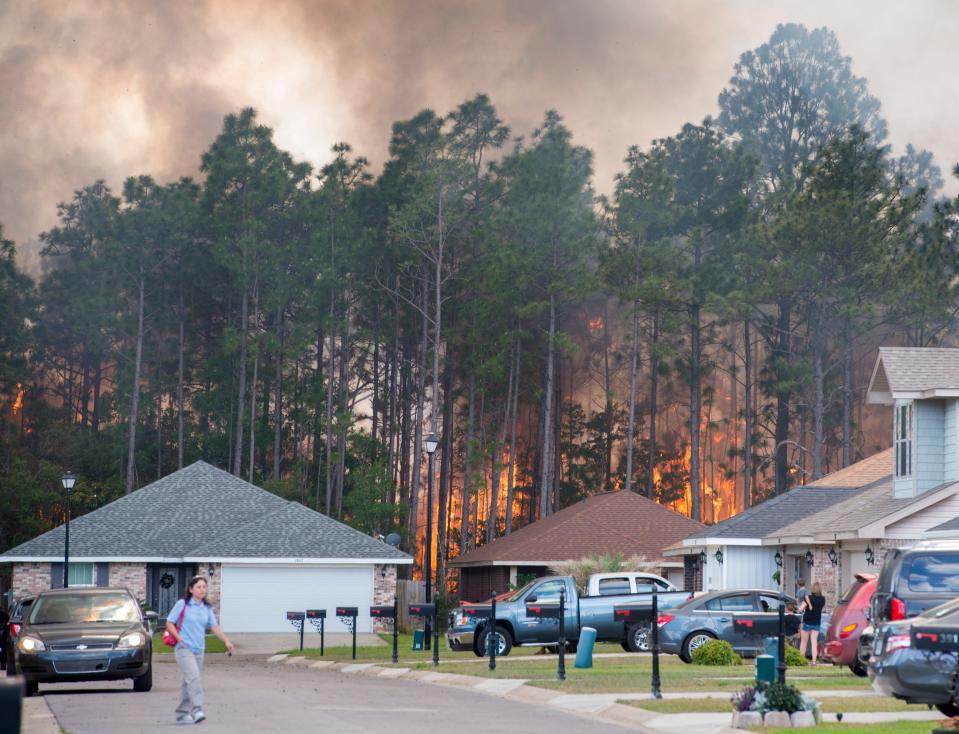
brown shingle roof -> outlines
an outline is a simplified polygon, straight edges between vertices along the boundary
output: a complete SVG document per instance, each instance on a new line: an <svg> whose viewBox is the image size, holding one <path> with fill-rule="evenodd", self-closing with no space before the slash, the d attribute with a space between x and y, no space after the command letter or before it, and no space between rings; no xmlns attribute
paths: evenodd
<svg viewBox="0 0 959 734"><path fill-rule="evenodd" d="M843 487L862 487L875 481L891 475L893 471L893 449L889 448L844 468L831 473L811 483L806 486Z"/></svg>
<svg viewBox="0 0 959 734"><path fill-rule="evenodd" d="M633 492L619 491L595 495L450 561L449 566L457 567L509 561L547 563L576 559L595 554L643 555L651 559L660 559L663 549L705 526Z"/></svg>

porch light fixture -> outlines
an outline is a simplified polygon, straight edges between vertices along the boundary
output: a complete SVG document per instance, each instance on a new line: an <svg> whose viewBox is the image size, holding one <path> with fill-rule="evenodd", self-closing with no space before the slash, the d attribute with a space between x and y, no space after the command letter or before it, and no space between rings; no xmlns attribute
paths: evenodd
<svg viewBox="0 0 959 734"><path fill-rule="evenodd" d="M432 456L435 452L438 446L439 440L435 434L431 433L425 439L425 450L428 455Z"/></svg>
<svg viewBox="0 0 959 734"><path fill-rule="evenodd" d="M717 549L716 553L714 554L715 560L716 558L717 563L721 565L723 562L723 553L721 549Z"/></svg>
<svg viewBox="0 0 959 734"><path fill-rule="evenodd" d="M807 550L804 556L808 566L814 566L814 556L811 551L812 550Z"/></svg>
<svg viewBox="0 0 959 734"><path fill-rule="evenodd" d="M213 564L210 564L208 568L208 577L213 578L215 574L215 568Z"/></svg>
<svg viewBox="0 0 959 734"><path fill-rule="evenodd" d="M775 562L778 567L782 567L783 565L783 557L781 553L777 551L774 557Z"/></svg>
<svg viewBox="0 0 959 734"><path fill-rule="evenodd" d="M867 546L864 552L865 559L868 565L874 565L875 558L874 553L871 546Z"/></svg>
<svg viewBox="0 0 959 734"><path fill-rule="evenodd" d="M707 559L707 555L704 549L699 554L698 559L699 557L699 563L701 568L705 568Z"/></svg>
<svg viewBox="0 0 959 734"><path fill-rule="evenodd" d="M831 548L828 553L828 558L831 564L835 567L838 563L838 555L835 549Z"/></svg>

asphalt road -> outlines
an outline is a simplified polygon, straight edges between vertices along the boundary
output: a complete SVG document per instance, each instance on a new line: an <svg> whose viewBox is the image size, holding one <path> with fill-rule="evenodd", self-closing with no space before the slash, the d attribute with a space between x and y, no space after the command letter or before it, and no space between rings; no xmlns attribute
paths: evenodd
<svg viewBox="0 0 959 734"><path fill-rule="evenodd" d="M206 732L328 732L332 734L424 734L444 730L465 734L557 734L561 732L622 733L624 729L545 707L506 700L475 692L405 680L391 680L213 655L208 657L204 675L207 720L199 725ZM155 663L153 691L133 694L131 682L40 685L40 691L62 728L71 734L126 734L187 729L173 722L179 687L179 673L174 663Z"/></svg>

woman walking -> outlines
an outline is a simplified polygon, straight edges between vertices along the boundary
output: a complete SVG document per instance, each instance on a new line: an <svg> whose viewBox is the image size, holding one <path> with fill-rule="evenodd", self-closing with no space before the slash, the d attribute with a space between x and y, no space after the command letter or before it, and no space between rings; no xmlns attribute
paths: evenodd
<svg viewBox="0 0 959 734"><path fill-rule="evenodd" d="M201 676L205 647L205 634L208 629L225 643L229 655L233 654L234 646L218 625L214 612L206 600L207 582L205 577L198 575L190 580L183 598L177 601L167 617L166 630L178 640L174 649L176 661L183 675L179 702L176 709L176 724L192 724L202 722L206 717L203 711L203 693Z"/></svg>
<svg viewBox="0 0 959 734"><path fill-rule="evenodd" d="M800 653L805 655L807 643L811 644L811 659L812 665L817 665L818 649L818 638L821 625L821 617L825 602L820 583L817 581L812 583L812 591L804 599L798 610L803 613L800 641Z"/></svg>

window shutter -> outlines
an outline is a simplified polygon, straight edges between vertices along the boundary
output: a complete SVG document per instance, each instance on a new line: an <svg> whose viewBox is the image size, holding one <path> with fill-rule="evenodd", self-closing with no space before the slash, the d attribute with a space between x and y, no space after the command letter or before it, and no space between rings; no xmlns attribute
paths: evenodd
<svg viewBox="0 0 959 734"><path fill-rule="evenodd" d="M109 586L109 562L95 563L95 581L97 587L105 587Z"/></svg>
<svg viewBox="0 0 959 734"><path fill-rule="evenodd" d="M56 589L63 588L63 583L64 563L50 563L51 571L51 588Z"/></svg>

